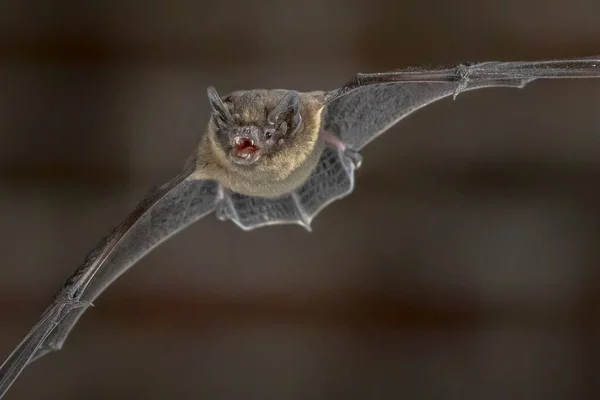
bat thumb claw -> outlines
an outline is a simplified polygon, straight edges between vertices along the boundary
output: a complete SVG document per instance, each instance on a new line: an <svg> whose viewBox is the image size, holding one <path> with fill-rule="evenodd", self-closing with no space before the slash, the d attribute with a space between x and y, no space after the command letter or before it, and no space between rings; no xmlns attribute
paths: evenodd
<svg viewBox="0 0 600 400"><path fill-rule="evenodd" d="M94 304L92 302L88 301L77 301L72 304L71 305L72 308L75 309L81 308L94 307Z"/></svg>
<svg viewBox="0 0 600 400"><path fill-rule="evenodd" d="M95 307L95 306L92 302L88 301L74 300L66 300L60 303L68 305L71 309L75 309L91 307Z"/></svg>
<svg viewBox="0 0 600 400"><path fill-rule="evenodd" d="M465 90L468 86L470 82L471 72L472 72L471 67L467 64L461 64L456 67L456 74L459 80L458 85L454 91L453 95L453 99L455 101L459 94Z"/></svg>
<svg viewBox="0 0 600 400"><path fill-rule="evenodd" d="M362 165L363 157L357 152L353 150L347 149L346 150L344 154L351 160L352 164L353 162L354 169L359 169Z"/></svg>

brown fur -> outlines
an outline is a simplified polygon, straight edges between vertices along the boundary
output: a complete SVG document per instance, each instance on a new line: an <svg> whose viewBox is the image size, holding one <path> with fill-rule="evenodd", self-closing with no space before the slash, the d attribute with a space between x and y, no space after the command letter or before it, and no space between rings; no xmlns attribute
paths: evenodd
<svg viewBox="0 0 600 400"><path fill-rule="evenodd" d="M217 130L211 120L199 147L196 168L196 177L200 179L214 179L219 181L223 186L236 192L248 195L267 197L277 197L295 189L304 183L317 164L325 143L319 134L321 127L321 114L324 102L324 92L313 92L309 93L301 93L301 104L300 111L303 123L293 137L287 138L284 146L275 153L261 159L251 167L234 164L215 136ZM223 100L231 106L230 111L237 125L253 125L261 127L266 125L266 117L270 111L288 91L284 90L253 90L233 92Z"/></svg>

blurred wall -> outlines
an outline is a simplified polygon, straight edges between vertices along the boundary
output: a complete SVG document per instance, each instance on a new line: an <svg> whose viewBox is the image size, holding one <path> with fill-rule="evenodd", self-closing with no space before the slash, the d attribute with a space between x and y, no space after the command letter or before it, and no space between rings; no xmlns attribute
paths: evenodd
<svg viewBox="0 0 600 400"><path fill-rule="evenodd" d="M320 213L310 234L295 226L265 228L248 233L209 216L158 248L105 292L73 331L64 349L30 365L5 399L29 399L366 398L589 399L599 395L599 212L600 82L591 81L535 81L524 90L502 89L473 92L442 101L412 115L364 150L355 193ZM0 7L0 222L0 358L7 356L94 244L124 217L151 186L163 183L176 173L199 139L208 117L206 86L214 84L222 94L237 88L284 87L305 90L335 88L359 72L484 60L527 60L600 54L599 2L590 0L460 1L327 0L243 2L131 1L79 2L6 1Z"/></svg>

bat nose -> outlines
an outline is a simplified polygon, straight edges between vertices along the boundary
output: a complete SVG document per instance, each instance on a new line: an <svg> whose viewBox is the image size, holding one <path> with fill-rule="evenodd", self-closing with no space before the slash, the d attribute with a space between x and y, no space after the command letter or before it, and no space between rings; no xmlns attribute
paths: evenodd
<svg viewBox="0 0 600 400"><path fill-rule="evenodd" d="M234 134L237 136L250 136L251 132L250 128L248 127L239 127L234 130Z"/></svg>
<svg viewBox="0 0 600 400"><path fill-rule="evenodd" d="M246 137L256 139L258 134L258 129L254 127L248 126L242 126L244 127L239 127L235 129L234 130L234 135L238 137Z"/></svg>

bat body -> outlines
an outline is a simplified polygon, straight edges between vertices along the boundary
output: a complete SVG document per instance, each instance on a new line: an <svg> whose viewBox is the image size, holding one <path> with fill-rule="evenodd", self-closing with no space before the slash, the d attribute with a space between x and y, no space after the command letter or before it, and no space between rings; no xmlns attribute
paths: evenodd
<svg viewBox="0 0 600 400"><path fill-rule="evenodd" d="M151 191L132 213L92 251L70 279L63 286L35 326L0 367L0 398L4 395L27 364L52 351L61 349L73 326L101 292L124 272L166 239L213 211L220 220L231 220L245 230L268 225L296 223L309 229L312 219L328 204L351 193L354 187L354 171L361 163L359 152L364 146L409 114L440 99L471 90L489 87L522 87L532 80L546 78L600 78L600 56L580 59L531 62L489 62L438 69L411 69L371 74L362 74L338 89L303 93L289 90L261 90L238 91L221 98L212 87L207 90L212 111L211 118L198 146L185 164L181 173L166 184Z"/></svg>
<svg viewBox="0 0 600 400"><path fill-rule="evenodd" d="M215 90L211 88L209 94L213 108L213 117L209 123L198 152L195 178L200 179L211 179L219 181L223 187L234 192L246 195L273 198L279 197L294 190L307 179L316 166L325 144L322 135L320 135L322 110L324 106L325 92L303 93L284 90L255 90L235 92L225 97L225 102L221 101Z"/></svg>

